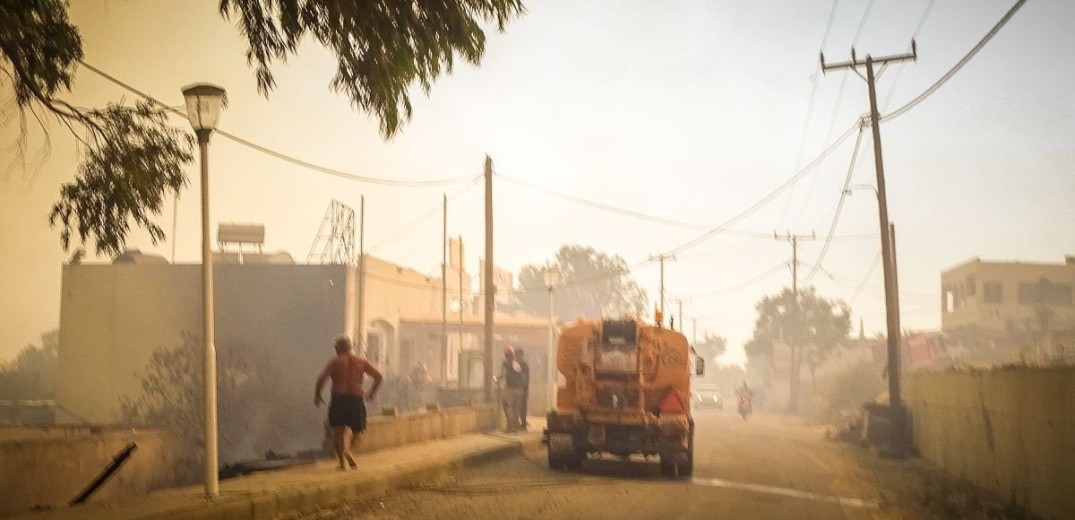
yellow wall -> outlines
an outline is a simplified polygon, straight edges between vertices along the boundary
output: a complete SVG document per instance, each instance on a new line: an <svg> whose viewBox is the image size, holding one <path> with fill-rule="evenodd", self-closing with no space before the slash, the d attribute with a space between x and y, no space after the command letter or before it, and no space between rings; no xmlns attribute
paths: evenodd
<svg viewBox="0 0 1075 520"><path fill-rule="evenodd" d="M915 372L909 378L907 403L911 412L915 446L924 458L952 474L994 492L1044 518L1068 518L1075 509L1075 495L1070 490L1075 478L1075 411L1075 368L1028 368L1024 367L982 371L952 372Z"/></svg>

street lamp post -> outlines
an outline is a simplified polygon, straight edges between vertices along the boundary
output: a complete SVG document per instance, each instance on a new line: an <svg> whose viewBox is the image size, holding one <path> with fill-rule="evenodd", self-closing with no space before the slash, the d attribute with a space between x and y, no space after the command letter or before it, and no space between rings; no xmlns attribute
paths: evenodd
<svg viewBox="0 0 1075 520"><path fill-rule="evenodd" d="M548 408L555 408L556 390L558 381L556 363L556 350L554 316L554 288L560 281L559 271L552 269L545 270L545 281L548 292L548 342L546 366L547 366L547 398Z"/></svg>
<svg viewBox="0 0 1075 520"><path fill-rule="evenodd" d="M209 198L208 191L208 147L210 135L216 126L222 106L226 105L226 93L222 87L199 82L183 88L188 118L197 136L200 150L201 192L203 307L204 381L205 494L208 499L218 495L219 487L217 470L218 462L216 388L216 357L214 337L213 274L210 246Z"/></svg>

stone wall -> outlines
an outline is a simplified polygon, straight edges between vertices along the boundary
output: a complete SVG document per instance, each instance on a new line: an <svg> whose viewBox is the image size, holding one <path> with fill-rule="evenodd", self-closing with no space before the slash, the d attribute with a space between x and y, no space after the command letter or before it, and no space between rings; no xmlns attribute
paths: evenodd
<svg viewBox="0 0 1075 520"><path fill-rule="evenodd" d="M1044 518L1063 518L1075 511L1075 494L1070 490L1075 478L1075 367L1051 368L1018 367L981 371L946 372L918 372L910 376L907 400L912 416L914 444L923 457L953 475L996 493L1011 503L1021 506Z"/></svg>
<svg viewBox="0 0 1075 520"><path fill-rule="evenodd" d="M129 442L135 442L138 448L117 473L91 497L91 501L96 502L122 496L139 495L151 490L179 486L173 443L164 432L114 427L53 427L0 427L0 516L27 511L36 507L63 508L89 484ZM497 409L491 406L460 407L390 416L371 416L360 451L364 452L496 429Z"/></svg>
<svg viewBox="0 0 1075 520"><path fill-rule="evenodd" d="M22 512L38 507L63 507L86 488L128 443L135 442L137 448L123 466L89 500L99 501L126 495L142 494L148 491L177 485L168 436L160 431L113 428L69 427L10 427L0 429L0 515Z"/></svg>

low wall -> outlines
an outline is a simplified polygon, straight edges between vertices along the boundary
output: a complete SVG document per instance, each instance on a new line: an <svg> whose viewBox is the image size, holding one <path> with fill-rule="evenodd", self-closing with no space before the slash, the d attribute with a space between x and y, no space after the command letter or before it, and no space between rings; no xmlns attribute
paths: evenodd
<svg viewBox="0 0 1075 520"><path fill-rule="evenodd" d="M952 474L998 494L1007 500L1045 518L1063 518L1075 510L1075 493L1070 489L1075 477L1075 367L1053 368L1018 367L985 371L919 372L910 376L906 402L912 415L914 442L921 456Z"/></svg>
<svg viewBox="0 0 1075 520"><path fill-rule="evenodd" d="M129 442L135 442L138 448L125 464L90 500L96 502L116 497L143 494L148 491L177 485L174 446L167 435L160 431L112 427L0 427L0 516L28 511L36 507L62 508L91 482ZM359 451L365 452L495 429L498 417L495 406L482 405L403 414L398 416L372 416Z"/></svg>
<svg viewBox="0 0 1075 520"><path fill-rule="evenodd" d="M112 428L68 427L51 426L38 428L22 427L0 427L0 515L24 512L36 507L63 507L80 493L112 460L130 442L137 443L137 449L120 470L91 497L93 501L135 494L176 485L168 436L161 431Z"/></svg>
<svg viewBox="0 0 1075 520"><path fill-rule="evenodd" d="M403 414L398 416L374 416L369 419L367 429L360 447L360 452L365 452L412 443L446 438L462 434L493 430L496 426L497 414L495 406L458 407L448 408L437 411L427 411Z"/></svg>

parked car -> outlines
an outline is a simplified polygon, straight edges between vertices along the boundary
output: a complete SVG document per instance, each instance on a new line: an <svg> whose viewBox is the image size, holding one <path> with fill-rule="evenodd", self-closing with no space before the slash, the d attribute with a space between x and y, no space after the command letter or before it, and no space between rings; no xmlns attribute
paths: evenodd
<svg viewBox="0 0 1075 520"><path fill-rule="evenodd" d="M718 385L710 383L702 383L696 385L692 393L692 398L695 405L702 406L714 406L719 409L723 409L723 398Z"/></svg>

